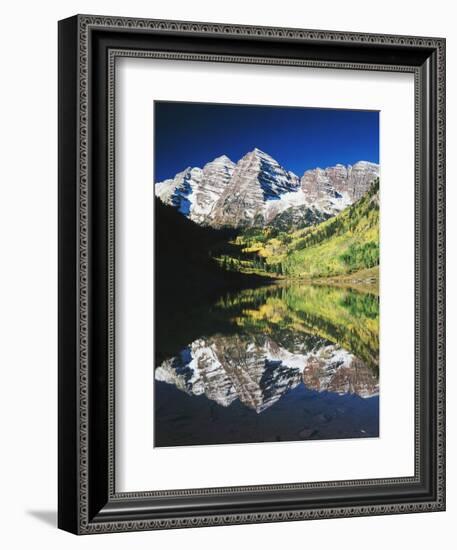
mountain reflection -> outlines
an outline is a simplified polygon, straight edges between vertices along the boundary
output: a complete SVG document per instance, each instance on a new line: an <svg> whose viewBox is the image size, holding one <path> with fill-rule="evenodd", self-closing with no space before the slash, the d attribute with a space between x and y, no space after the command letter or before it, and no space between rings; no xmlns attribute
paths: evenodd
<svg viewBox="0 0 457 550"><path fill-rule="evenodd" d="M284 393L302 383L312 390L334 392L339 394L354 393L362 397L368 397L378 393L378 381L373 371L359 359L339 346L319 338L312 347L305 341L293 351L286 350L268 336L259 335L255 336L244 335L218 336L196 340L185 349L178 356L164 362L156 371L156 380L175 385L179 389L191 395L204 395L209 399L226 408L237 398L246 406L260 413L278 401Z"/></svg>
<svg viewBox="0 0 457 550"><path fill-rule="evenodd" d="M289 284L251 289L228 295L217 303L210 313L219 319L223 318L232 329L226 333L204 334L190 343L175 356L165 360L156 368L155 377L158 382L164 382L191 396L203 396L223 407L228 407L237 400L249 409L259 414L273 406L289 391L302 384L308 389L318 392L331 392L338 395L353 394L363 398L375 396L379 391L378 368L378 329L379 311L378 296L345 288Z"/></svg>

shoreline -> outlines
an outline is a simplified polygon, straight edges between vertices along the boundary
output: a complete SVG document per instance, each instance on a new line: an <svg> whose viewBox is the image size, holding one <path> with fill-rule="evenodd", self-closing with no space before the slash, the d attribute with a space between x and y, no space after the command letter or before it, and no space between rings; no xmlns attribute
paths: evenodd
<svg viewBox="0 0 457 550"><path fill-rule="evenodd" d="M307 285L336 286L343 288L352 288L361 291L379 295L379 265L375 267L357 271L353 273L328 277L321 277L317 278L307 277L298 277L270 276L270 284L279 285L289 281L297 283L301 282ZM248 275L255 274L251 272Z"/></svg>

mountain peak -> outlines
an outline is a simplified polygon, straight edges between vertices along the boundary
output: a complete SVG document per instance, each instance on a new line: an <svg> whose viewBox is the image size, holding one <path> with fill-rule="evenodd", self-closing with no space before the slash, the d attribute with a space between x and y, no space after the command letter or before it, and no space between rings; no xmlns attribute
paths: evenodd
<svg viewBox="0 0 457 550"><path fill-rule="evenodd" d="M256 147L250 152L250 153L257 157L270 159L276 162L274 158L270 155L264 151Z"/></svg>
<svg viewBox="0 0 457 550"><path fill-rule="evenodd" d="M232 165L236 164L226 155L224 154L220 156L219 156L212 160L210 164L228 164Z"/></svg>

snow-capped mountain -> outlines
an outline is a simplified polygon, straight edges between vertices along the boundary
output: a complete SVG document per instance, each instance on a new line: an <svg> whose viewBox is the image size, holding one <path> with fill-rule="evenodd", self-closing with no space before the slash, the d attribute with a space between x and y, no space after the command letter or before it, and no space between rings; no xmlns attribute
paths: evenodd
<svg viewBox="0 0 457 550"><path fill-rule="evenodd" d="M379 175L379 165L361 160L352 166L337 165L329 168L309 170L300 178L282 166L268 154L256 148L240 159L236 164L225 155L218 157L201 168L188 168L171 179L156 183L154 192L165 204L173 206L196 223L213 227L244 227L263 225L270 222L287 210L294 209L294 217L308 219L312 223L334 215L361 197L368 189L373 180Z"/></svg>
<svg viewBox="0 0 457 550"><path fill-rule="evenodd" d="M231 179L236 165L226 156L221 156L206 164L203 169L197 168L188 168L171 179L156 184L156 195L166 204L174 206L182 213L201 225L212 225L214 208Z"/></svg>
<svg viewBox="0 0 457 550"><path fill-rule="evenodd" d="M214 206L213 215L213 226L248 226L256 224L261 225L264 221L266 209L266 205L279 200L286 194L299 191L300 181L296 175L286 170L273 158L258 149L255 149L242 157L235 167L229 185L224 186L223 192Z"/></svg>
<svg viewBox="0 0 457 550"><path fill-rule="evenodd" d="M341 394L354 393L362 397L370 397L377 394L379 390L377 376L360 360L339 346L322 339L311 349L305 349L304 345L290 351L279 345L268 336L231 335L233 336L214 336L209 338L196 340L181 352L178 356L163 362L155 371L156 380L172 384L182 391L192 395L203 395L222 406L226 407L238 399L249 408L260 413L278 401L284 393L302 383L310 389L318 391L327 391Z"/></svg>
<svg viewBox="0 0 457 550"><path fill-rule="evenodd" d="M360 161L353 165L345 166L341 164L323 169L319 168L306 171L301 179L301 184L303 191L311 201L317 201L323 198L345 196L346 200L351 203L356 201L362 197L366 192L375 178L379 176L379 165L377 164L365 161Z"/></svg>

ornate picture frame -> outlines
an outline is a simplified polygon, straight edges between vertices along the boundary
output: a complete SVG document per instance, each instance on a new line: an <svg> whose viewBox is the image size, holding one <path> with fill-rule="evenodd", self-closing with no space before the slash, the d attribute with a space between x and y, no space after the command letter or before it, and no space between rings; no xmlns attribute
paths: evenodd
<svg viewBox="0 0 457 550"><path fill-rule="evenodd" d="M222 24L78 15L59 21L59 498L58 527L76 534L106 533L112 532L435 511L445 510L445 275L444 271L445 131L445 39L435 38L231 25ZM415 157L415 417L414 476L211 488L156 490L147 486L143 492L116 492L115 479L115 346L115 244L114 240L115 176L114 164L115 140L115 62L118 57L128 57L260 65L410 73L414 75Z"/></svg>

